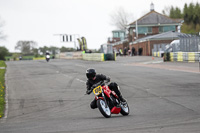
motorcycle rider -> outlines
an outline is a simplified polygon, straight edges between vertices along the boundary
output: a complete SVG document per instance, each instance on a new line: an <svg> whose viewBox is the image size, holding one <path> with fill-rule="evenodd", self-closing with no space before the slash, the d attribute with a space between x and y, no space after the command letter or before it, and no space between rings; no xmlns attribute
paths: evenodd
<svg viewBox="0 0 200 133"><path fill-rule="evenodd" d="M46 51L46 55L50 55L49 51Z"/></svg>
<svg viewBox="0 0 200 133"><path fill-rule="evenodd" d="M49 51L46 51L46 61L48 62L50 59L50 55Z"/></svg>
<svg viewBox="0 0 200 133"><path fill-rule="evenodd" d="M104 76L106 75L100 74L96 74L96 73L95 69L87 69L86 72L86 76L88 79L86 83L87 90L86 93L87 94L89 95L92 91L91 90L92 88L91 87L95 84L101 81L107 80L109 83L110 79L111 78ZM119 98L119 100L123 103L121 104L126 103L126 101L122 96L121 92L119 90L119 86L116 84L118 83L112 82L109 85L108 84L109 88L115 92ZM92 109L98 108L97 107L96 99L94 99L91 103L90 105Z"/></svg>

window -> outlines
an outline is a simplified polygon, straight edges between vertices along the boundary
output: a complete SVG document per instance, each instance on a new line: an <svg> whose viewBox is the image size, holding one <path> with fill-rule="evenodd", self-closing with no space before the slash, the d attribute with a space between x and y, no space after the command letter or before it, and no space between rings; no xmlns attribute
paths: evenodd
<svg viewBox="0 0 200 133"><path fill-rule="evenodd" d="M118 33L120 34L120 40L124 40L125 36L125 33L123 32Z"/></svg>
<svg viewBox="0 0 200 133"><path fill-rule="evenodd" d="M113 37L115 38L119 38L119 33L117 32L113 32Z"/></svg>
<svg viewBox="0 0 200 133"><path fill-rule="evenodd" d="M138 27L138 34L152 33L152 27Z"/></svg>
<svg viewBox="0 0 200 133"><path fill-rule="evenodd" d="M148 27L148 33L152 33L152 27Z"/></svg>
<svg viewBox="0 0 200 133"><path fill-rule="evenodd" d="M176 31L176 27L174 26L161 26L160 25L159 30L160 33L165 32L172 31Z"/></svg>
<svg viewBox="0 0 200 133"><path fill-rule="evenodd" d="M125 36L125 32L119 31L117 32L113 32L113 38L120 38L120 40L124 40Z"/></svg>

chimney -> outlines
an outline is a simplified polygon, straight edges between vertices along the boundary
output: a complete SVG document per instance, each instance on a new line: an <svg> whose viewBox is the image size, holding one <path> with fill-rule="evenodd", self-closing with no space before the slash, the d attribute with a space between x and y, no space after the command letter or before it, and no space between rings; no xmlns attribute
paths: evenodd
<svg viewBox="0 0 200 133"><path fill-rule="evenodd" d="M150 11L154 11L154 4L152 2L150 6Z"/></svg>

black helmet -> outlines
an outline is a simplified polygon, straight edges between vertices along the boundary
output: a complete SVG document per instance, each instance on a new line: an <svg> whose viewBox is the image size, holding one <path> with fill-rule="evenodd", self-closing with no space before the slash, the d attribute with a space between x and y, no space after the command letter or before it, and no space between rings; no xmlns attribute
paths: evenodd
<svg viewBox="0 0 200 133"><path fill-rule="evenodd" d="M86 71L86 75L88 79L92 79L96 76L96 72L95 69L87 69Z"/></svg>

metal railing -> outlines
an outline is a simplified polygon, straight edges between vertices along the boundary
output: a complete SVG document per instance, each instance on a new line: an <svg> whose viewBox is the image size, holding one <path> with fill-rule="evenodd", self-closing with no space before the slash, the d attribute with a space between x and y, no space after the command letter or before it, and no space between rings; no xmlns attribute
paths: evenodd
<svg viewBox="0 0 200 133"><path fill-rule="evenodd" d="M153 46L152 53L155 52L162 52L160 51L169 52L200 52L200 36L187 34L181 34L183 35L179 35L179 39L178 43L176 42L177 43L163 44L154 44Z"/></svg>
<svg viewBox="0 0 200 133"><path fill-rule="evenodd" d="M180 41L180 51L185 52L200 52L200 36L187 34L182 34L184 35L179 35ZM177 52L176 50L175 52Z"/></svg>

